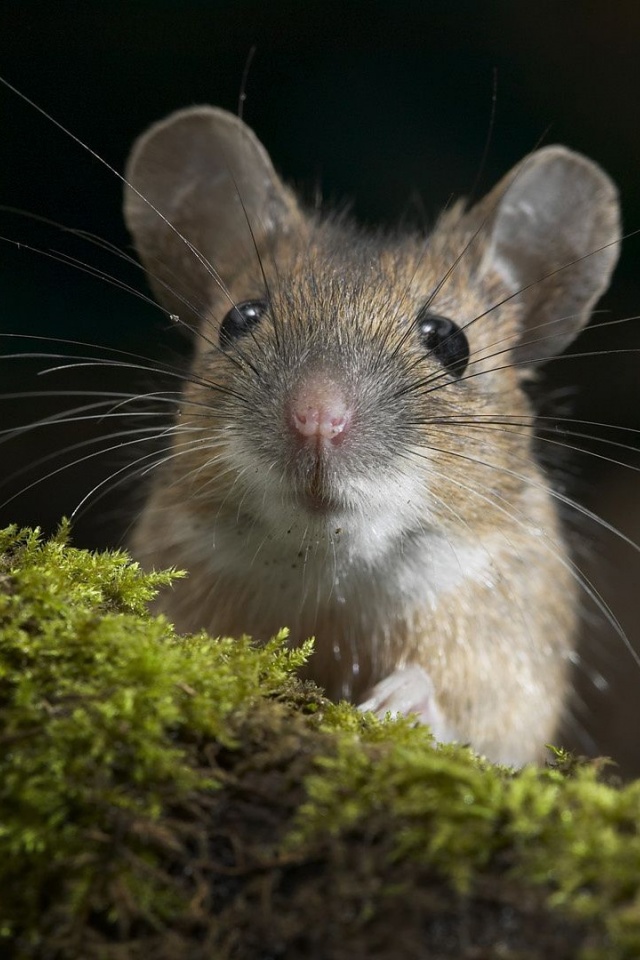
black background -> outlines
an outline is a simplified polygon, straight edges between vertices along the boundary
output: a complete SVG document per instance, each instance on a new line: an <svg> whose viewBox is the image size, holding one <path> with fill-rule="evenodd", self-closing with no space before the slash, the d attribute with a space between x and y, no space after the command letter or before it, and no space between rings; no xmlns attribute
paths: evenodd
<svg viewBox="0 0 640 960"><path fill-rule="evenodd" d="M369 224L392 223L411 210L430 221L453 194L482 194L523 155L541 143L563 142L598 161L620 186L626 233L640 229L640 118L640 5L632 0L449 2L325 2L39 3L4 1L0 10L0 74L120 171L133 138L153 120L189 103L210 102L235 110L250 49L256 48L246 86L245 118L267 146L279 171L310 200L319 188L328 204L350 202L355 216ZM188 349L160 312L134 296L24 248L24 244L70 253L146 293L140 273L61 232L3 210L0 222L0 332L84 340L173 362ZM120 212L121 187L116 177L20 98L0 87L0 202L91 233L129 250ZM0 443L0 523L15 521L51 527L119 463L119 451L29 486L62 461L36 462L57 450L90 437L83 426L29 432ZM569 386L576 418L637 429L640 425L639 356L640 324L635 320L580 337L578 348L589 356L557 362L549 372L550 389ZM636 750L640 671L617 637L602 640L596 623L597 649L587 653L594 672L583 686L599 748L613 753L628 770L640 771L640 751ZM133 371L87 369L36 378L36 362L0 359L0 429L31 423L57 409L55 400L25 396L38 389L138 389L141 378ZM640 540L638 476L592 455L574 458L574 492L590 508ZM585 526L591 546L588 569L637 647L637 589L640 567L635 551ZM89 545L116 544L131 512L131 496L118 488L76 520L76 542ZM629 236L600 320L633 317L640 311L640 237ZM640 448L637 434L608 432L608 438ZM615 459L639 463L633 451L612 447ZM34 348L25 342L5 343L0 352ZM598 669L612 685L598 694ZM493 91L496 95L495 121L490 131Z"/></svg>

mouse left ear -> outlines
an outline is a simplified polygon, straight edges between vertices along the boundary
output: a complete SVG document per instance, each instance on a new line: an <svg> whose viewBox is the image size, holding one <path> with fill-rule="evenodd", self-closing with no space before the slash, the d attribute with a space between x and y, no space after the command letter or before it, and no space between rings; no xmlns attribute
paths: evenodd
<svg viewBox="0 0 640 960"><path fill-rule="evenodd" d="M217 297L232 303L226 287L240 271L250 268L258 281L261 277L260 262L276 234L283 235L301 229L302 219L295 197L276 174L268 154L256 136L237 116L215 107L197 106L177 111L149 128L135 143L127 163L124 194L125 218L157 299L175 313L197 321Z"/></svg>
<svg viewBox="0 0 640 960"><path fill-rule="evenodd" d="M481 233L489 232L488 246L480 265L481 273L497 272L522 309L523 334L514 352L517 362L542 361L559 353L570 343L588 321L593 307L608 285L619 254L620 220L617 190L610 178L592 161L561 146L550 146L529 155L508 174L472 212L472 217L482 216Z"/></svg>

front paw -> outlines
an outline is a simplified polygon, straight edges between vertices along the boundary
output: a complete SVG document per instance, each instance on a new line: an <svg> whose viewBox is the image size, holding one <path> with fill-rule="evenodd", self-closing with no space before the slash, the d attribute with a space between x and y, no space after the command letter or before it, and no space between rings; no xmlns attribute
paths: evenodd
<svg viewBox="0 0 640 960"><path fill-rule="evenodd" d="M444 716L438 703L433 683L429 675L423 668L416 665L411 665L398 669L372 688L367 699L357 706L362 711L372 711L381 718L388 713L405 716L411 714L416 714L419 722L429 726L435 738L441 742L450 742L458 739L455 732Z"/></svg>

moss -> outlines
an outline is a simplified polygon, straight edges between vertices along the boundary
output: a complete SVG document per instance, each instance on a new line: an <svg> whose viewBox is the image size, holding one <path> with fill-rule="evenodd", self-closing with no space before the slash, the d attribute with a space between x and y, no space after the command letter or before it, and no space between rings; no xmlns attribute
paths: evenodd
<svg viewBox="0 0 640 960"><path fill-rule="evenodd" d="M365 726L357 738L339 738L334 754L318 758L319 771L306 779L307 798L297 813L296 827L288 840L293 846L311 841L328 829L335 835L344 835L361 823L388 820L395 834L391 857L435 866L464 894L472 890L481 871L490 869L501 859L510 863L509 874L523 883L543 885L549 892L548 905L563 908L568 916L600 923L611 937L604 951L584 955L640 957L640 781L619 789L600 781L601 764L571 764L570 776L562 764L542 770L531 766L515 773L486 763L458 746L443 746L434 751L428 732L401 719L392 724Z"/></svg>
<svg viewBox="0 0 640 960"><path fill-rule="evenodd" d="M211 641L207 636L177 638L166 620L149 616L145 607L157 588L176 575L169 573L146 575L122 553L92 554L68 547L66 527L51 541L42 545L36 533L9 528L0 535L0 811L0 930L5 936L33 926L42 907L42 892L63 877L71 910L78 915L95 896L114 917L117 911L102 886L116 877L120 897L130 897L162 919L176 909L176 898L152 875L131 871L131 856L145 855L145 834L161 832L160 815L171 804L198 789L216 789L216 778L195 763L198 744L205 738L228 746L234 742L225 721L235 711L250 709L255 700L286 687L292 667L301 662L305 652L285 649L285 633L258 650L247 639ZM129 837L119 851L106 839L116 830Z"/></svg>
<svg viewBox="0 0 640 960"><path fill-rule="evenodd" d="M553 767L515 772L490 765L462 746L435 747L428 731L405 720L379 721L344 704L333 705L294 675L310 649L289 651L285 632L261 647L244 638L178 637L165 619L148 613L148 600L177 573L144 574L124 553L93 554L73 549L64 525L55 539L43 543L37 533L9 528L0 535L0 933L12 957L48 960L102 960L308 957L329 960L350 957L532 960L539 957L621 960L640 957L640 785L614 786L603 782L601 766L575 763L559 752Z"/></svg>

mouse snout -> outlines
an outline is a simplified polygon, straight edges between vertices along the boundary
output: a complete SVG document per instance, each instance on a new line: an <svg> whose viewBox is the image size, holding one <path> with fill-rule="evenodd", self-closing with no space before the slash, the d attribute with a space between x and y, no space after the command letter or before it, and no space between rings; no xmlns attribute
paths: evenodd
<svg viewBox="0 0 640 960"><path fill-rule="evenodd" d="M295 442L303 446L315 446L328 447L340 445L347 435L352 417L352 412L343 388L323 373L309 375L294 389L287 405L289 425Z"/></svg>

